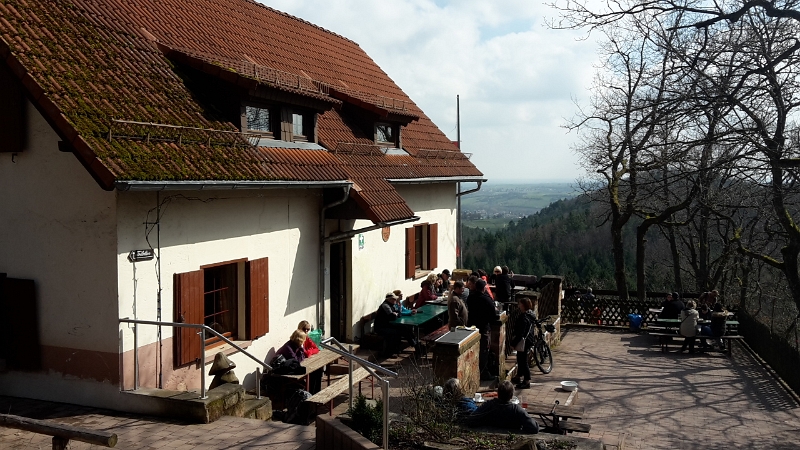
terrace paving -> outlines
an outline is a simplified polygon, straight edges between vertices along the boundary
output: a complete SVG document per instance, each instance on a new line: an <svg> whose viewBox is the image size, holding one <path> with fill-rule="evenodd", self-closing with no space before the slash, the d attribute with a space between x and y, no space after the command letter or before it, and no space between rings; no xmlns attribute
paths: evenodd
<svg viewBox="0 0 800 450"><path fill-rule="evenodd" d="M570 394L560 390L559 381L566 379L579 380L581 388L575 404L586 408L585 422L592 425L592 432L587 437L600 439L611 449L800 449L800 405L736 342L732 357L716 353L693 355L661 352L654 338L630 333L595 329L571 329L565 333L562 343L554 352L555 367L548 376L533 370L533 388L516 392L523 402L564 402ZM118 433L120 449L222 449L267 448L274 450L315 449L315 428L228 417L206 425L189 424L158 418L135 416L79 406L0 396L0 412L51 420L67 424ZM0 449L50 449L50 437L0 427ZM410 355L385 363L407 369L412 366ZM393 411L398 407L399 383L393 379L391 392ZM96 448L88 444L71 442L72 450ZM419 360L416 368L426 374L428 363ZM344 401L334 411L334 415L347 408ZM371 391L365 382L365 394Z"/></svg>

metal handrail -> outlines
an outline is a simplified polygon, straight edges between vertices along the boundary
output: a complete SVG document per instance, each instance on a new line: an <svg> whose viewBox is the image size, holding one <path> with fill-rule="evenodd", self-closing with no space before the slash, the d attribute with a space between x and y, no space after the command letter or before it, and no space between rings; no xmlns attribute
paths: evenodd
<svg viewBox="0 0 800 450"><path fill-rule="evenodd" d="M352 354L353 348L349 344L349 351L339 342L333 337L321 340L320 345L323 349L327 349L347 359L349 366L349 404L351 411L353 404L353 362L359 363L374 378L378 379L381 386L383 401L383 449L388 450L389 401L389 380L378 375L377 372L381 372L387 375L397 377L397 373ZM338 349L327 343L332 343L340 348Z"/></svg>
<svg viewBox="0 0 800 450"><path fill-rule="evenodd" d="M193 328L200 329L201 357L201 390L200 399L207 399L205 383L205 334L208 332L235 348L271 372L272 367L254 356L238 345L213 329L203 324L198 324L152 321L123 318L118 322L133 324L134 340L134 390L139 389L138 382L138 329L137 325L148 325ZM260 384L260 379L255 381Z"/></svg>

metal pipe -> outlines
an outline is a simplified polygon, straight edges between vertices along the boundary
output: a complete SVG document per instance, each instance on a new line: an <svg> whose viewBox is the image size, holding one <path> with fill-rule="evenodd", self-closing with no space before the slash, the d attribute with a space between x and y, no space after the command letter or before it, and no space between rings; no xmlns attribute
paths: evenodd
<svg viewBox="0 0 800 450"><path fill-rule="evenodd" d="M261 391L260 386L261 372L259 367L257 367L256 370L256 399L261 399Z"/></svg>
<svg viewBox="0 0 800 450"><path fill-rule="evenodd" d="M207 399L206 391L205 374L205 327L200 329L200 335L201 339L200 343L201 347L201 358L200 362L201 376L201 399Z"/></svg>
<svg viewBox="0 0 800 450"><path fill-rule="evenodd" d="M442 183L472 182L485 182L489 180L482 176L454 176L452 177L429 177L411 178L391 179L387 179L388 182L394 184L419 184Z"/></svg>
<svg viewBox="0 0 800 450"><path fill-rule="evenodd" d="M318 281L317 323L317 328L324 333L324 323L325 317L324 310L325 308L324 303L325 297L324 293L325 281L325 247L326 243L325 234L325 212L329 209L338 205L345 203L349 197L352 182L343 187L343 194L342 198L327 205L323 205L320 210L319 225L319 243L320 247L319 254Z"/></svg>
<svg viewBox="0 0 800 450"><path fill-rule="evenodd" d="M133 324L134 342L134 386L133 391L138 390L139 386L139 370L138 347L138 328L137 324Z"/></svg>
<svg viewBox="0 0 800 450"><path fill-rule="evenodd" d="M361 358L351 354L346 351L340 350L334 347L326 344L332 340L335 341L336 340L332 337L322 341L321 340L320 347L328 349L346 358L351 358L358 363L366 368L371 368L377 371L383 372L387 375L396 377L398 374L377 364L373 363Z"/></svg>
<svg viewBox="0 0 800 450"><path fill-rule="evenodd" d="M349 368L349 406L351 412L353 408L353 360L350 358L348 358ZM352 343L349 347L349 353L353 353Z"/></svg>
<svg viewBox="0 0 800 450"><path fill-rule="evenodd" d="M333 243L348 239L357 234L374 230L395 225L418 221L421 217L415 216L409 217L411 218L396 220L397 221L382 222L368 227L335 234L325 238L325 242Z"/></svg>
<svg viewBox="0 0 800 450"><path fill-rule="evenodd" d="M383 410L383 449L388 450L389 446L389 379L383 379L382 382Z"/></svg>
<svg viewBox="0 0 800 450"><path fill-rule="evenodd" d="M474 189L469 190L457 193L456 195L459 197L465 195L476 192L480 190L483 182L488 181L486 180L480 180L482 181L477 181L477 187Z"/></svg>

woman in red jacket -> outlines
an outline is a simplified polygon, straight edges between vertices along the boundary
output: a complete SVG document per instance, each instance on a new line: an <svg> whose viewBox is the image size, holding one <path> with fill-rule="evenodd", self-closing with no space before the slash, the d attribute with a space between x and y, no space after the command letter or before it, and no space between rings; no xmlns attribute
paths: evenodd
<svg viewBox="0 0 800 450"><path fill-rule="evenodd" d="M432 282L426 278L421 284L421 290L416 299L413 309L417 309L424 305L426 301L430 301L435 300L438 298L432 289Z"/></svg>
<svg viewBox="0 0 800 450"><path fill-rule="evenodd" d="M304 342L303 347L307 358L315 354L319 353L319 349L312 339L308 338ZM298 330L303 332L307 335L311 330L311 326L309 322L303 319L298 325Z"/></svg>

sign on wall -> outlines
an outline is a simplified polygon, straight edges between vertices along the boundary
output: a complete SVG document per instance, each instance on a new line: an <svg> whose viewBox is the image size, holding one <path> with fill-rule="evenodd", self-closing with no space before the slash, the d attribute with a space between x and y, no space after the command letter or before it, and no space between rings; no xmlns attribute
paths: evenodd
<svg viewBox="0 0 800 450"><path fill-rule="evenodd" d="M358 237L358 246L359 250L363 250L365 246L365 238L363 234L359 234Z"/></svg>
<svg viewBox="0 0 800 450"><path fill-rule="evenodd" d="M134 262L154 260L154 253L153 249L144 249L142 250L135 250L130 252L128 256L129 261Z"/></svg>

